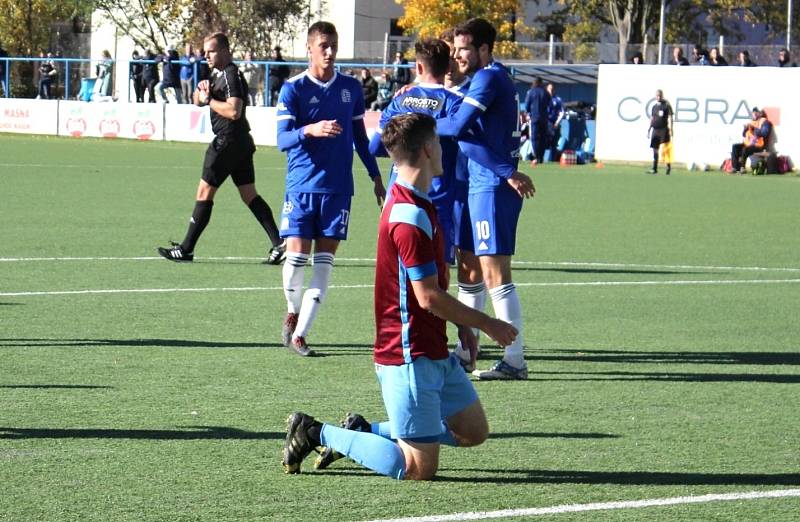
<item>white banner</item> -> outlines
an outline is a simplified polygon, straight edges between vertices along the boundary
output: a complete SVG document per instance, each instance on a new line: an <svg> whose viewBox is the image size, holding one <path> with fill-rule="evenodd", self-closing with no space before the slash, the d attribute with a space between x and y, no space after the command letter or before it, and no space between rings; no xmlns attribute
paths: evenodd
<svg viewBox="0 0 800 522"><path fill-rule="evenodd" d="M63 136L86 137L125 138L147 140L164 140L163 109L159 104L139 103L63 101L60 101L58 105L59 122L58 129L58 134Z"/></svg>
<svg viewBox="0 0 800 522"><path fill-rule="evenodd" d="M57 133L58 117L57 107L59 102L52 100L40 100L5 98L0 98L0 132L55 135Z"/></svg>
<svg viewBox="0 0 800 522"><path fill-rule="evenodd" d="M732 144L741 143L743 126L750 120L750 112L753 107L765 109L774 126L777 153L800 159L800 104L794 98L793 88L800 84L800 68L748 67L721 67L637 65L599 65L598 85L596 154L599 160L637 161L646 162L653 160L647 136L650 112L656 90L661 89L675 111L673 144L676 163L703 162L715 167L730 156Z"/></svg>
<svg viewBox="0 0 800 522"><path fill-rule="evenodd" d="M277 146L277 118L276 120L277 109L273 107L253 106L255 107L248 107L246 113L249 124L250 122L252 136L256 145Z"/></svg>
<svg viewBox="0 0 800 522"><path fill-rule="evenodd" d="M200 107L190 104L164 104L165 118L165 139L173 141L184 141L210 143L214 136L212 133L208 107Z"/></svg>

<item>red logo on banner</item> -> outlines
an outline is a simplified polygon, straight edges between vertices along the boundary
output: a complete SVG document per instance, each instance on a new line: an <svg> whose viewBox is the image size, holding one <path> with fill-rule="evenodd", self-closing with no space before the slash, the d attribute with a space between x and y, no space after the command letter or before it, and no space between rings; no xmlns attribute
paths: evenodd
<svg viewBox="0 0 800 522"><path fill-rule="evenodd" d="M85 132L87 127L86 121L82 118L69 118L66 123L66 128L70 135L74 137L78 137L82 136Z"/></svg>
<svg viewBox="0 0 800 522"><path fill-rule="evenodd" d="M143 140L148 140L152 137L155 132L155 126L153 122L148 120L137 120L134 124L133 129L134 135L136 135L138 139Z"/></svg>
<svg viewBox="0 0 800 522"><path fill-rule="evenodd" d="M115 138L118 136L120 129L120 125L117 119L105 119L100 121L99 129L102 136L106 138Z"/></svg>

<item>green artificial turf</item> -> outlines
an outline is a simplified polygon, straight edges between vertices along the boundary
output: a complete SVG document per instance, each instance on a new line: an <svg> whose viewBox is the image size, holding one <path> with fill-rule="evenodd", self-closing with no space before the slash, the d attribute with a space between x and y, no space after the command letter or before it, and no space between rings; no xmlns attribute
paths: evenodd
<svg viewBox="0 0 800 522"><path fill-rule="evenodd" d="M349 410L379 421L385 414L371 362L373 261L378 212L366 173L358 161L349 240L340 246L329 293L308 340L320 357L301 359L280 346L280 326L285 311L280 268L259 264L268 251L265 236L229 181L220 189L210 224L197 247L193 264L173 264L156 257L155 247L182 238L192 209L204 145L0 136L0 521L359 520L800 488L800 320L799 178L795 176L730 176L673 169L673 176L648 176L637 166L522 167L535 178L538 195L526 203L520 222L514 277L522 303L529 381L475 383L493 428L489 441L474 449L442 448L439 478L431 483L397 482L374 474L349 461L338 461L327 471L284 475L280 463L287 414L298 409L334 423ZM711 502L542 516L546 520L798 520L800 497ZM285 159L276 149L261 148L256 156L258 189L277 215L282 205ZM479 363L486 367L502 352L486 345Z"/></svg>

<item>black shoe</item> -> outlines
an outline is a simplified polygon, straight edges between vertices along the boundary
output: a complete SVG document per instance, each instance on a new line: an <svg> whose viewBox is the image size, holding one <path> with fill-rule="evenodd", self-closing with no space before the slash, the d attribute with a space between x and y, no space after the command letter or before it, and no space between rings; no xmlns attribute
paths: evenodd
<svg viewBox="0 0 800 522"><path fill-rule="evenodd" d="M287 433L284 446L282 463L285 473L290 474L301 473L301 463L319 444L319 440L312 440L308 433L308 429L316 425L321 428L321 424L312 417L306 414L299 412L294 412L287 420Z"/></svg>
<svg viewBox="0 0 800 522"><path fill-rule="evenodd" d="M172 248L157 247L157 251L161 256L169 260L177 262L193 262L193 252L186 253L179 243L171 242Z"/></svg>
<svg viewBox="0 0 800 522"><path fill-rule="evenodd" d="M665 172L666 175L670 175L671 173L671 167L667 167L666 171Z"/></svg>
<svg viewBox="0 0 800 522"><path fill-rule="evenodd" d="M286 243L285 241L279 245L273 246L269 251L267 259L262 264L276 265L280 265L285 259L286 255Z"/></svg>
<svg viewBox="0 0 800 522"><path fill-rule="evenodd" d="M371 432L371 425L364 417L359 414L347 413L345 417L340 424L342 428L355 431L366 432ZM317 470L322 470L326 468L336 461L344 457L344 455L329 447L324 447L320 452L319 456L315 459L314 468Z"/></svg>

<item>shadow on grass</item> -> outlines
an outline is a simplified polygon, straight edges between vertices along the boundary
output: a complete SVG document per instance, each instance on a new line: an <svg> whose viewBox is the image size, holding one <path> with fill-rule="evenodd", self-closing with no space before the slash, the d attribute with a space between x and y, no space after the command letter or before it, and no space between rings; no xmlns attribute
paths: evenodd
<svg viewBox="0 0 800 522"><path fill-rule="evenodd" d="M10 338L0 339L0 347L93 347L97 346L106 347L154 347L177 348L266 348L277 348L286 350L282 343L231 342L175 339L85 339ZM312 346L314 350L323 350L327 348L334 348L335 355L350 353L345 349L350 349L354 353L363 353L364 349L373 349L372 344L340 343L325 343ZM331 352L321 356L332 355Z"/></svg>
<svg viewBox="0 0 800 522"><path fill-rule="evenodd" d="M562 433L554 432L550 433L546 432L506 432L502 433L489 433L489 439L501 439L524 438L553 438L576 439L612 439L621 438L617 435L601 433Z"/></svg>
<svg viewBox="0 0 800 522"><path fill-rule="evenodd" d="M534 372L528 380L541 381L562 381L575 382L598 381L652 381L675 382L755 382L789 384L800 383L800 375L773 374L751 374L701 373L635 372ZM551 375L573 375L578 377L546 377Z"/></svg>
<svg viewBox="0 0 800 522"><path fill-rule="evenodd" d="M533 350L529 350L526 354L526 359L532 361L574 361L630 364L635 363L674 364L732 364L755 365L800 365L800 353L794 352L656 352L610 350L577 350L549 350L540 354Z"/></svg>
<svg viewBox="0 0 800 522"><path fill-rule="evenodd" d="M0 302L0 306L19 306L23 305L23 303L9 302Z"/></svg>
<svg viewBox="0 0 800 522"><path fill-rule="evenodd" d="M570 268L548 267L537 267L521 266L513 265L513 272L523 272L527 271L534 272L554 272L576 274L619 274L642 275L670 275L683 274L687 275L708 274L720 274L720 272L714 272L706 271L698 272L670 270L638 269L632 269L624 268L620 269L606 268Z"/></svg>
<svg viewBox="0 0 800 522"><path fill-rule="evenodd" d="M515 484L539 484L543 483L566 484L606 484L629 485L775 485L800 485L800 474L794 473L761 474L757 473L711 473L634 471L630 472L601 471L514 469L493 470L485 469L476 469L442 468L441 471L447 473L447 476L437 476L436 481L449 482ZM449 474L461 474L468 471L470 476L450 476Z"/></svg>
<svg viewBox="0 0 800 522"><path fill-rule="evenodd" d="M286 432L254 432L229 427L207 426L187 426L172 430L122 429L76 428L72 429L38 428L20 428L0 427L0 439L125 439L148 440L283 440L286 436Z"/></svg>
<svg viewBox="0 0 800 522"><path fill-rule="evenodd" d="M0 385L0 388L4 389L8 388L9 389L113 389L113 386L97 385L81 385L59 384L11 384L9 385Z"/></svg>

